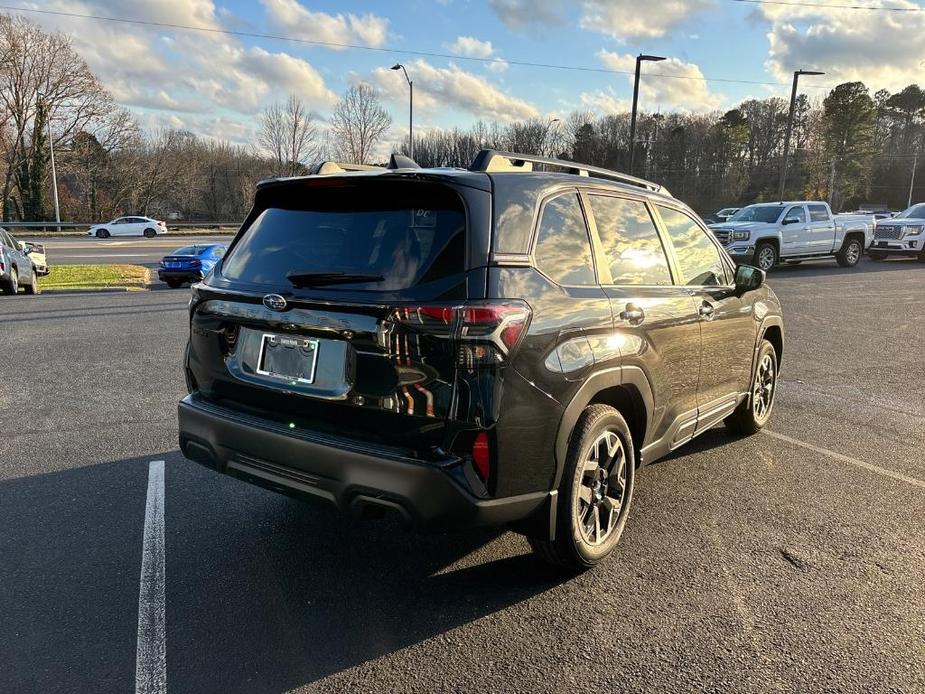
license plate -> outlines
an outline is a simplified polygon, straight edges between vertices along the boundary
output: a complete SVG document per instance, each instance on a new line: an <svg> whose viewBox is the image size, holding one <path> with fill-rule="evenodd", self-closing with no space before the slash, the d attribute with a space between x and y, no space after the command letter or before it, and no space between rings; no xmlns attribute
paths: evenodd
<svg viewBox="0 0 925 694"><path fill-rule="evenodd" d="M319 344L317 339L271 334L264 334L262 337L257 374L296 383L309 384L314 382Z"/></svg>
<svg viewBox="0 0 925 694"><path fill-rule="evenodd" d="M889 247L889 246L888 242L884 241L880 241L878 244L878 247Z"/></svg>

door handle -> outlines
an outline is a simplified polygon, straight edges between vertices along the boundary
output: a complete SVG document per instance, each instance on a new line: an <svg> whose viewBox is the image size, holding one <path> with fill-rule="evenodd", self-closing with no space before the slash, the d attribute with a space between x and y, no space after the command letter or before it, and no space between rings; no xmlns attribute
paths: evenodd
<svg viewBox="0 0 925 694"><path fill-rule="evenodd" d="M619 315L620 319L634 325L640 324L645 318L645 313L643 309L632 303L628 303L623 311Z"/></svg>
<svg viewBox="0 0 925 694"><path fill-rule="evenodd" d="M698 310L700 316L707 320L712 320L715 314L715 307L705 300L700 306Z"/></svg>

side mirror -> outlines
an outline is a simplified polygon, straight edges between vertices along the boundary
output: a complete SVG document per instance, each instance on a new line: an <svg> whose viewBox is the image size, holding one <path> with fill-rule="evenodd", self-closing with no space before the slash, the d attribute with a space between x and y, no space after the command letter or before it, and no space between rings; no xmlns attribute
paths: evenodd
<svg viewBox="0 0 925 694"><path fill-rule="evenodd" d="M800 223L800 219L796 217L788 217L783 220L783 224L786 225Z"/></svg>
<svg viewBox="0 0 925 694"><path fill-rule="evenodd" d="M758 289L765 283L766 277L766 273L759 268L748 265L739 265L736 269L734 280L736 294L740 296L750 291Z"/></svg>

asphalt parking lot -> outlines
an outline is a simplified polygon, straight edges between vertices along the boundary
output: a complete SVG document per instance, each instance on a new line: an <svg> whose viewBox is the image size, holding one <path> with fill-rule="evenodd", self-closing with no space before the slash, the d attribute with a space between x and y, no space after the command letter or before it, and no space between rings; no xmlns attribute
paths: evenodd
<svg viewBox="0 0 925 694"><path fill-rule="evenodd" d="M0 317L0 690L14 692L131 691L135 684L139 633L139 593L151 462L163 461L165 681L170 692L595 691L925 691L925 359L925 266L911 261L864 262L852 271L825 262L784 268L769 276L784 305L787 335L781 385L769 433L738 440L717 427L671 457L640 471L630 521L612 560L595 570L567 580L532 558L522 537L499 531L419 537L389 523L351 519L225 478L183 460L176 447L176 402L185 392L180 363L185 339L188 290L1 298ZM143 589L142 621L159 612Z"/></svg>

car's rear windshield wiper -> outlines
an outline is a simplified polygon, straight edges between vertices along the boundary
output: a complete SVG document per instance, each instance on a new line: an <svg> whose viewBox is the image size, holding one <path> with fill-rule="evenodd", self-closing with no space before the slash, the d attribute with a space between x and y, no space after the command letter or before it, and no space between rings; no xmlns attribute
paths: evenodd
<svg viewBox="0 0 925 694"><path fill-rule="evenodd" d="M349 283L378 282L384 281L385 277L381 275L356 273L328 272L314 272L310 273L291 273L287 275L287 280L296 287L316 286L325 285Z"/></svg>

